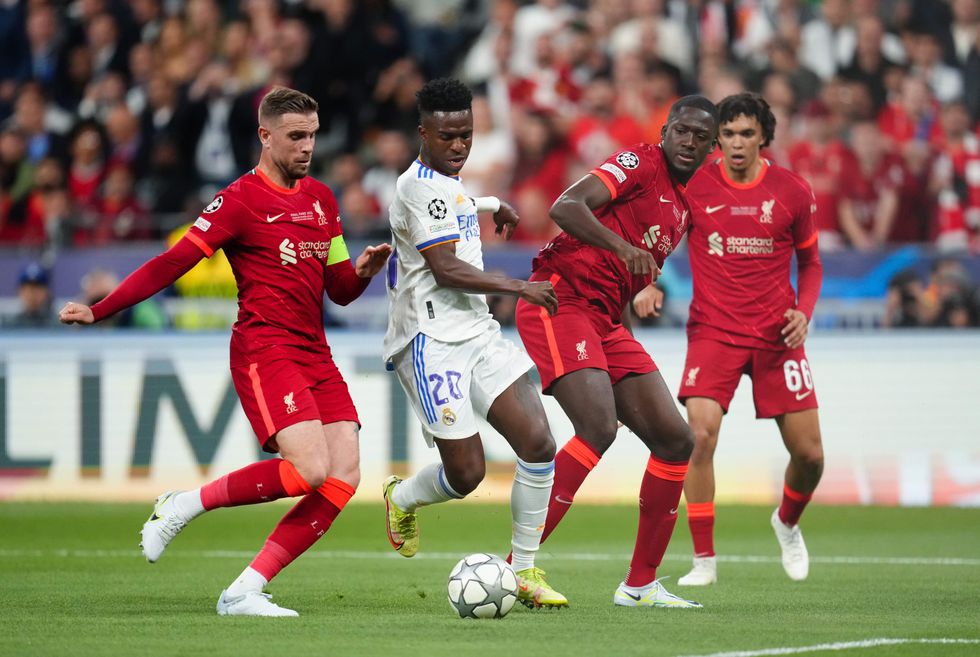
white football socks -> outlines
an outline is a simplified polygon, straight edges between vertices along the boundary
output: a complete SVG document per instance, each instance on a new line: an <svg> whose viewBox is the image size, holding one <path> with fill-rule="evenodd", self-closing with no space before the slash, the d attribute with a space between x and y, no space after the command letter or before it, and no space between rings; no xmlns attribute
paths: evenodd
<svg viewBox="0 0 980 657"><path fill-rule="evenodd" d="M174 505L177 511L187 523L200 515L205 511L201 498L201 489L199 488L194 490L186 491L176 494L173 498Z"/></svg>
<svg viewBox="0 0 980 657"><path fill-rule="evenodd" d="M227 589L226 593L228 598L240 596L250 591L261 592L268 582L259 572L248 566Z"/></svg>
<svg viewBox="0 0 980 657"><path fill-rule="evenodd" d="M512 549L512 567L516 572L534 566L534 560L539 547L547 515L549 501L554 479L554 460L546 463L528 463L518 458L511 496L511 508L513 520Z"/></svg>
<svg viewBox="0 0 980 657"><path fill-rule="evenodd" d="M447 501L451 499L462 499L464 496L455 491L448 482L442 463L434 463L424 467L414 475L400 482L392 489L391 498L397 507L403 511L410 512L414 511L419 507Z"/></svg>

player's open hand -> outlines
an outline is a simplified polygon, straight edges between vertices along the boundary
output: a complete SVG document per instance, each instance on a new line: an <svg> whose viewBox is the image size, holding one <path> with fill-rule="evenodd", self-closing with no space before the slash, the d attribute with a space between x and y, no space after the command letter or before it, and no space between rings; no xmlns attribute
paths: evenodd
<svg viewBox="0 0 980 657"><path fill-rule="evenodd" d="M547 281L529 281L525 285L519 295L520 298L532 304L543 307L548 311L549 315L553 315L557 312L558 306L558 299L551 282Z"/></svg>
<svg viewBox="0 0 980 657"><path fill-rule="evenodd" d="M660 289L651 284L639 292L633 299L633 309L636 315L641 318L655 317L659 317L663 304L664 296L664 292Z"/></svg>
<svg viewBox="0 0 980 657"><path fill-rule="evenodd" d="M781 333L787 347L794 349L802 345L807 337L808 331L808 321L806 315L800 311L795 309L788 309L783 316L787 321L786 325L782 328Z"/></svg>
<svg viewBox="0 0 980 657"><path fill-rule="evenodd" d="M388 258L392 252L392 248L389 244L385 243L377 246L368 246L357 259L354 266L358 276L362 278L370 278L377 274L384 266Z"/></svg>
<svg viewBox="0 0 980 657"><path fill-rule="evenodd" d="M653 281L657 280L660 272L652 255L649 251L628 244L624 244L623 248L616 254L623 260L629 273L642 276L651 275Z"/></svg>
<svg viewBox="0 0 980 657"><path fill-rule="evenodd" d="M59 313L59 318L62 323L69 324L79 324L88 325L94 323L94 316L91 308L87 305L75 302L68 302Z"/></svg>
<svg viewBox="0 0 980 657"><path fill-rule="evenodd" d="M501 201L499 210L493 214L493 220L496 226L495 233L503 236L504 240L509 240L519 222L519 217L516 211L512 206L505 202Z"/></svg>

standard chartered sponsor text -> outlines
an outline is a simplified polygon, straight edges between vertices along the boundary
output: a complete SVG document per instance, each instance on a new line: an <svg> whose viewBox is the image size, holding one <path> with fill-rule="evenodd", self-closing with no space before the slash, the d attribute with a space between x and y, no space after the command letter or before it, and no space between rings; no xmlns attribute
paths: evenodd
<svg viewBox="0 0 980 657"><path fill-rule="evenodd" d="M745 254L749 255L766 254L771 254L773 251L773 238L728 236L726 240L726 252L734 254Z"/></svg>

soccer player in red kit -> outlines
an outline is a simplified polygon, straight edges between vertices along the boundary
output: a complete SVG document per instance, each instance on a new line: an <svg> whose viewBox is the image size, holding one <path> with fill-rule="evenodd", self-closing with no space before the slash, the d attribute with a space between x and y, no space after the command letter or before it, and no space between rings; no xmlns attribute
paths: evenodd
<svg viewBox="0 0 980 657"><path fill-rule="evenodd" d="M656 572L672 533L693 439L652 359L620 321L629 300L659 274L659 268L686 230L691 214L682 194L684 186L712 149L717 131L717 111L713 103L696 95L678 100L672 107L659 145L638 144L615 154L569 188L555 201L550 215L564 232L542 250L533 262L532 281L550 281L559 299L558 310L553 316L530 304L518 302L517 327L529 354L536 363L545 393L553 395L571 420L576 434L557 455L555 479L542 542L562 519L581 483L615 439L619 419L652 450L640 489L640 516L636 543L628 574L614 594L613 603L620 606L701 607L667 592L656 579Z"/></svg>
<svg viewBox="0 0 980 657"><path fill-rule="evenodd" d="M760 151L774 137L775 119L766 101L758 94L744 93L728 97L719 104L719 143L724 157L703 167L687 187L692 216L687 243L693 278L693 294L688 325L688 353L679 393L696 440L684 489L695 554L692 571L679 580L680 585L708 585L718 580L713 540L715 486L713 458L722 421L742 374L751 376L757 417L775 419L789 454L781 503L770 519L781 548L783 568L792 580L804 580L808 574L809 559L798 522L822 475L823 455L815 391L809 363L803 346L821 285L822 271L813 216L815 201L809 185L799 176L760 157ZM638 314L647 315L656 288L647 288L633 303ZM791 285L790 272L794 250L798 265L798 291Z"/></svg>
<svg viewBox="0 0 980 657"><path fill-rule="evenodd" d="M367 247L352 266L343 238L336 200L327 186L307 176L318 125L316 101L299 91L278 87L260 101L258 134L263 148L258 165L216 195L182 239L170 249L141 266L103 300L90 307L71 301L60 313L64 323L91 324L131 306L169 286L204 257L224 248L239 287L239 316L232 330L230 361L233 382L245 412L263 448L283 457L254 463L192 491L163 493L141 532L141 546L148 561L155 562L172 539L195 517L214 508L255 504L285 497L302 498L281 520L250 565L220 596L216 608L220 615L297 616L297 612L275 605L262 590L270 579L316 542L329 528L359 484L358 416L346 385L331 356L322 325L324 290L333 302L344 305L359 297L391 252L389 245Z"/></svg>

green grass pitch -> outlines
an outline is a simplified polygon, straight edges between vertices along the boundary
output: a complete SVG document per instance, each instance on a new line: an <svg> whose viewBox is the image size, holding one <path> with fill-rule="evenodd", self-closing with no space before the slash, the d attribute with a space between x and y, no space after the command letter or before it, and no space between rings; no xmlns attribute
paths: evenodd
<svg viewBox="0 0 980 657"><path fill-rule="evenodd" d="M980 510L812 507L804 517L803 530L813 559L809 581L794 584L783 574L768 520L771 508L719 506L715 545L721 556L719 584L701 590L676 587L676 578L688 571L690 545L683 513L661 571L670 590L704 602L705 610L622 609L611 605L612 593L625 572L635 531L636 511L633 506L576 506L538 558L553 584L570 598L571 608L558 612L534 612L518 607L503 621L456 619L445 598L448 571L459 557L475 551L508 552L509 511L506 506L461 502L421 510L422 552L411 561L395 555L386 544L381 505L352 504L322 541L270 585L276 601L301 612L300 619L221 618L213 610L218 593L242 569L287 506L281 504L215 511L192 523L156 565L146 564L137 549L137 533L150 505L0 503L0 656L102 657L152 655L210 656L383 655L387 656L626 655L799 654L786 648L832 644L807 655L921 656L962 657L980 655ZM871 646L872 639L919 640Z"/></svg>

